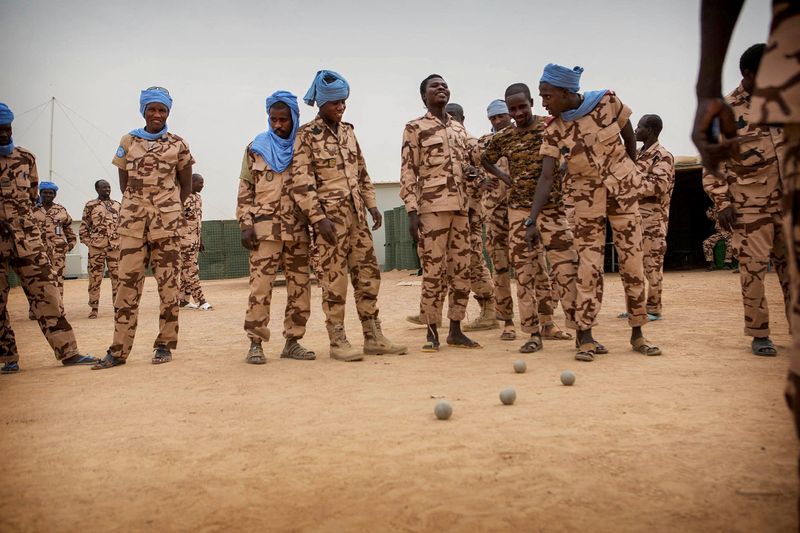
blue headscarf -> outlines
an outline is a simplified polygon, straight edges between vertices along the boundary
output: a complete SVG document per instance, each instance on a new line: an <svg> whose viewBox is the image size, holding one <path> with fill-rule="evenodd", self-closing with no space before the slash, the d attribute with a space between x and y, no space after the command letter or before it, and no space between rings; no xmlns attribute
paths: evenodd
<svg viewBox="0 0 800 533"><path fill-rule="evenodd" d="M251 150L262 157L275 172L283 172L292 162L295 137L299 126L299 108L296 96L288 91L279 90L274 93L266 99L266 108L268 116L271 107L278 102L282 102L289 106L293 123L290 137L284 140L273 131L271 124L268 119L268 130L256 136L251 145Z"/></svg>
<svg viewBox="0 0 800 533"><path fill-rule="evenodd" d="M39 183L39 191L50 190L56 192L60 189L59 188L55 183L48 181L43 181Z"/></svg>
<svg viewBox="0 0 800 533"><path fill-rule="evenodd" d="M13 122L14 114L6 104L0 102L0 125L9 125ZM4 145L0 145L0 156L10 156L14 149L13 139L11 139L8 144Z"/></svg>
<svg viewBox="0 0 800 533"><path fill-rule="evenodd" d="M151 103L161 103L170 111L173 103L172 97L166 89L159 87L152 87L141 91L139 103L140 103L140 113L144 118L147 105ZM156 133L147 132L144 128L136 128L128 133L137 137L149 140L155 140L166 134L168 130L166 122L163 129Z"/></svg>
<svg viewBox="0 0 800 533"><path fill-rule="evenodd" d="M333 71L327 70L318 71L311 85L303 99L306 104L313 106L315 102L318 107L322 107L327 102L347 99L349 96L350 88L348 82L339 74Z"/></svg>
<svg viewBox="0 0 800 533"><path fill-rule="evenodd" d="M509 112L508 108L504 100L500 99L496 99L491 102L487 108L487 119L499 115L504 114L508 114Z"/></svg>
<svg viewBox="0 0 800 533"><path fill-rule="evenodd" d="M581 75L585 70L581 67L577 66L571 69L555 64L549 63L544 69L540 82L547 83L556 87L564 88L573 93L577 93L580 89L580 79ZM595 108L602 98L608 92L605 88L601 90L584 92L583 96L583 100L578 108L562 112L560 116L565 121L575 120L588 114Z"/></svg>

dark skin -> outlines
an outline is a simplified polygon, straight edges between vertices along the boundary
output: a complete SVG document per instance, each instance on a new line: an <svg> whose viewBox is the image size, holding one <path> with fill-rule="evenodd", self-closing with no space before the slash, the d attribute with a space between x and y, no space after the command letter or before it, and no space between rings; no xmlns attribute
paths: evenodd
<svg viewBox="0 0 800 533"><path fill-rule="evenodd" d="M49 210L52 206L54 200L56 196L56 191L51 189L41 190L39 194L42 202L42 206Z"/></svg>
<svg viewBox="0 0 800 533"><path fill-rule="evenodd" d="M500 131L511 124L511 115L507 113L496 115L488 118L495 132Z"/></svg>
<svg viewBox="0 0 800 533"><path fill-rule="evenodd" d="M106 201L110 199L111 187L110 183L105 180L100 180L97 184L95 188L98 195L98 199L102 201Z"/></svg>
<svg viewBox="0 0 800 533"><path fill-rule="evenodd" d="M329 126L334 133L337 133L339 124L342 120L346 107L346 100L339 100L327 102L320 107L318 112L324 123ZM332 245L336 245L336 238L335 227L330 219L326 217L315 224L315 231L327 242ZM382 215L376 206L368 209L373 221L372 231L376 230L380 228L382 224Z"/></svg>
<svg viewBox="0 0 800 533"><path fill-rule="evenodd" d="M192 179L192 193L199 193L203 190L204 186L204 178L199 174L193 174ZM203 241L201 237L199 245L199 251L203 252L205 250ZM201 304L206 302L202 301Z"/></svg>
<svg viewBox="0 0 800 533"><path fill-rule="evenodd" d="M549 198L551 189L554 181L557 162L555 158L544 156L543 161L543 169L538 181L529 217L535 222L527 227L526 234L526 241L531 249L539 243L540 239L536 224L539 214ZM579 107L583 99L579 94L545 83L540 83L539 89L545 109L554 117L558 117L564 112ZM628 155L635 161L636 155L636 136L629 120L620 133ZM577 331L577 340L580 345L596 343L591 329ZM631 343L644 336L640 327L632 327Z"/></svg>
<svg viewBox="0 0 800 533"><path fill-rule="evenodd" d="M157 133L163 129L169 114L169 109L161 103L151 103L146 106L144 117L146 123L145 130L149 133ZM177 172L178 183L180 190L180 201L182 205L188 197L191 191L192 169L192 165L188 165ZM128 178L128 172L122 169L118 169L120 185L120 190L124 194L127 188Z"/></svg>

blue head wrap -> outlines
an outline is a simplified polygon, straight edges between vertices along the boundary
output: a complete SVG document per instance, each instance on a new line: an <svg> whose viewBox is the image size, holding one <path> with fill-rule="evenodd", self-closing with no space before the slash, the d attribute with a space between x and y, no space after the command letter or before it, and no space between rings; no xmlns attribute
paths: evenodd
<svg viewBox="0 0 800 533"><path fill-rule="evenodd" d="M168 91L161 87L151 87L141 91L139 103L140 103L140 113L144 118L147 105L151 103L160 103L167 107L168 110L171 110L173 101ZM147 132L144 128L138 128L129 132L131 135L148 140L155 140L165 135L168 131L168 127L166 123L160 132L154 133Z"/></svg>
<svg viewBox="0 0 800 533"><path fill-rule="evenodd" d="M504 100L500 99L496 99L491 102L487 108L487 119L499 115L504 114L508 114L509 112L508 108Z"/></svg>
<svg viewBox="0 0 800 533"><path fill-rule="evenodd" d="M327 102L347 99L349 96L350 88L348 82L339 74L333 71L325 70L318 71L311 85L303 99L307 105L313 106L315 102L318 107L322 107Z"/></svg>
<svg viewBox="0 0 800 533"><path fill-rule="evenodd" d="M39 191L50 190L56 192L60 189L59 188L55 183L48 181L43 181L39 183Z"/></svg>
<svg viewBox="0 0 800 533"><path fill-rule="evenodd" d="M577 66L572 69L551 63L546 65L540 81L558 87L566 89L571 92L576 93L580 90L580 77L584 70L582 67Z"/></svg>
<svg viewBox="0 0 800 533"><path fill-rule="evenodd" d="M0 125L8 125L12 123L14 119L14 115L8 106L4 103L0 102Z"/></svg>
<svg viewBox="0 0 800 533"><path fill-rule="evenodd" d="M290 108L293 125L289 138L283 139L273 131L271 124L268 119L268 130L256 136L251 145L251 150L261 156L275 172L283 172L292 162L295 137L299 126L299 108L296 96L288 91L279 90L274 93L266 99L266 109L268 114L271 107L278 102L283 102Z"/></svg>

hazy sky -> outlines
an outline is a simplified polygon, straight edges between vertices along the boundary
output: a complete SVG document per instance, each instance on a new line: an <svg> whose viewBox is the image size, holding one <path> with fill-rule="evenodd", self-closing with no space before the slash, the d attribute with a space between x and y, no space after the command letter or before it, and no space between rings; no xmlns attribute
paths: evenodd
<svg viewBox="0 0 800 533"><path fill-rule="evenodd" d="M0 97L19 116L14 124L14 141L36 153L41 177L47 178L49 165L49 109L45 106L23 113L54 96L72 111L55 110L54 181L60 185L59 199L77 219L85 202L95 195L92 183L101 176L110 180L119 199L117 172L110 162L122 134L144 124L137 107L140 89L153 85L167 86L174 98L169 128L186 139L197 162L194 169L206 177L205 219L233 219L238 177L244 146L266 127L265 97L276 89L289 89L301 99L318 69L337 70L349 80L352 90L344 120L354 123L373 181L396 181L399 177L401 135L405 122L424 113L417 86L424 77L433 72L443 75L451 87L451 100L465 106L467 128L477 136L489 130L485 107L513 82L527 82L535 91L543 66L549 62L585 66L582 89L611 88L633 109L635 122L644 113L659 113L664 121L663 144L678 156L695 154L688 135L695 105L693 88L699 59L699 0L612 0L428 1L250 2L168 1L0 1L0 48L5 49ZM739 82L738 57L749 45L766 40L770 13L769 0L749 0L737 26L725 70L724 89L729 92ZM301 122L312 119L316 110L301 103ZM535 95L536 113L545 113ZM269 5L286 6L280 12Z"/></svg>

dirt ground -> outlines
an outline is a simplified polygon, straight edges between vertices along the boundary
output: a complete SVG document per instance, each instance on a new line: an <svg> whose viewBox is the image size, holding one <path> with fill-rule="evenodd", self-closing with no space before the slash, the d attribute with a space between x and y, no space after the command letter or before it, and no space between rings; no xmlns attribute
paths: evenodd
<svg viewBox="0 0 800 533"><path fill-rule="evenodd" d="M147 280L136 343L128 365L100 372L59 366L34 323L27 320L23 291L12 289L9 307L22 358L20 374L0 377L0 531L160 530L393 531L784 531L797 530L797 442L782 396L789 338L775 275L769 274L768 287L778 358L755 358L743 333L738 278L727 271L665 274L665 319L647 326L646 335L664 349L664 356L647 358L629 351L626 323L615 318L624 304L618 275L607 275L605 302L596 336L612 350L593 364L575 362L572 342L548 341L543 351L526 357L516 352L521 342L499 342L499 330L472 334L487 348L475 352L444 347L438 355L419 352L425 330L408 325L403 318L417 309L420 288L397 283L418 279L397 271L384 275L379 303L386 334L411 346L404 357L368 357L364 362L348 364L329 360L319 288L313 287L312 315L304 344L319 355L313 363L276 359L282 345L281 328L285 288L275 289L272 315L274 339L266 348L270 362L262 367L244 364L248 344L242 328L248 288L246 279L203 283L215 311L181 311L181 341L172 363L155 367L148 362L157 326L157 297L154 280ZM113 321L108 280L104 281L100 319L87 320L86 280L67 281L65 301L82 350L100 356L111 340ZM450 401L455 411L450 421L436 421L432 409L440 397ZM348 304L347 330L355 345L362 341L353 301ZM498 392L512 385L519 395L513 407L500 405ZM569 368L578 376L574 387L561 386L558 374ZM518 358L528 361L528 373L514 374L511 363ZM477 315L477 304L470 302L469 317Z"/></svg>

